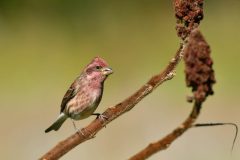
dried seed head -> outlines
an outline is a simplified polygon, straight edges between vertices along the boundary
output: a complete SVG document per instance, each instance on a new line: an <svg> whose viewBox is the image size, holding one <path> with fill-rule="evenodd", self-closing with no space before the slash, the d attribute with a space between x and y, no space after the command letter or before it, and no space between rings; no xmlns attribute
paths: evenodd
<svg viewBox="0 0 240 160"><path fill-rule="evenodd" d="M199 102L203 102L206 98L208 95L212 95L213 91L212 87L215 82L217 82L215 80L214 71L212 67L213 62L210 56L210 48L209 46L198 29L196 29L191 32L189 39L187 47L186 45L185 54L184 56L185 66L186 82L188 87L192 87L192 91L194 92L194 99Z"/></svg>

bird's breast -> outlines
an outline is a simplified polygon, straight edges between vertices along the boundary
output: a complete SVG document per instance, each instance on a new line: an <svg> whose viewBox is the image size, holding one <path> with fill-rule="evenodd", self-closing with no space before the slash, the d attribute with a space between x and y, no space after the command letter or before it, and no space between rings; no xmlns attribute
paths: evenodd
<svg viewBox="0 0 240 160"><path fill-rule="evenodd" d="M78 120L83 119L88 117L95 111L99 104L101 99L102 93L102 92L103 91L94 89L94 90L89 89L87 90L82 90L76 94L76 95L72 100L71 99L67 105L67 114L72 118L76 120Z"/></svg>

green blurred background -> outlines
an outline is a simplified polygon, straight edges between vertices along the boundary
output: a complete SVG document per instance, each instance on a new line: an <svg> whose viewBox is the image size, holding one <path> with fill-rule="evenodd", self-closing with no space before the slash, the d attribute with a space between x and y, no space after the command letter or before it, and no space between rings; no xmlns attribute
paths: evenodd
<svg viewBox="0 0 240 160"><path fill-rule="evenodd" d="M36 159L61 140L71 135L74 131L71 121L67 121L59 131L47 134L43 132L58 116L62 97L69 86L85 65L95 56L100 56L106 59L115 72L105 83L105 90L103 99L97 111L102 112L107 108L126 98L144 83L153 75L160 72L176 52L180 41L175 32L175 20L171 1L151 0L112 1L108 0L44 0L40 1L34 0L0 0L0 82L1 134L0 141L1 159ZM182 62L178 67L176 77L161 86L137 105L133 110L117 119L97 134L96 138L77 147L61 159L80 159L117 160L126 159L144 147L150 142L158 140L186 118L191 109L191 104L186 103L186 96L192 93L185 86L183 68ZM206 2L204 6L205 17L200 26L203 34L211 46L217 83L214 87L215 95L209 98L205 103L198 122L234 122L240 125L239 91L240 43L240 0L216 0ZM168 149L151 157L152 160L163 159L173 160L178 159L192 159L196 160L209 159L225 160L230 158L230 150L234 132L233 127L224 127L200 128L190 130L180 138ZM233 154L232 159L240 159L240 146L238 138ZM84 127L95 118L90 118L77 122L79 128Z"/></svg>

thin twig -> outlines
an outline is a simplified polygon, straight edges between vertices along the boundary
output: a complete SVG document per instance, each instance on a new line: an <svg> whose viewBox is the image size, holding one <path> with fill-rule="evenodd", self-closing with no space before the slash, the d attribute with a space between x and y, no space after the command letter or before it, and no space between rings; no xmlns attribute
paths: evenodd
<svg viewBox="0 0 240 160"><path fill-rule="evenodd" d="M232 143L231 152L232 154L232 150L233 151L236 140L238 133L238 128L237 124L233 123L199 123L192 126L193 127L209 127L223 125L230 125L234 127L235 129L235 133L234 138Z"/></svg>

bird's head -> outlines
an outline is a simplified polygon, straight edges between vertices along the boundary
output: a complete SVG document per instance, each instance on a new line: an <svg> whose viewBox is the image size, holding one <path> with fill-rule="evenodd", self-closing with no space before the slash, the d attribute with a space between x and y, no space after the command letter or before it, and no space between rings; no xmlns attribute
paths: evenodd
<svg viewBox="0 0 240 160"><path fill-rule="evenodd" d="M95 57L85 68L84 71L90 79L99 79L103 81L107 78L107 76L113 73L113 70L110 68L105 60L99 57Z"/></svg>

